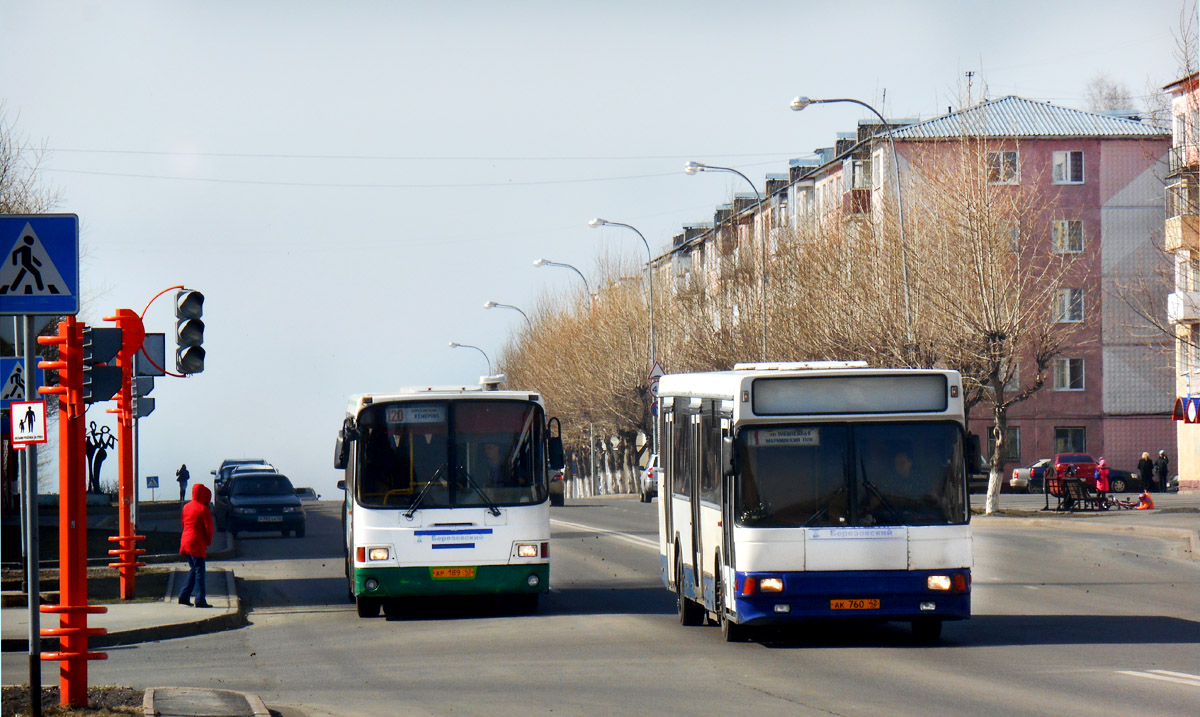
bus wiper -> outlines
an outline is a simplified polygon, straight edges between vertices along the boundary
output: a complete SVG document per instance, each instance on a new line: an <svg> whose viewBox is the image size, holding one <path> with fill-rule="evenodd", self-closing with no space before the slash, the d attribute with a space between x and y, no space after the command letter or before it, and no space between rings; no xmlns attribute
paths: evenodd
<svg viewBox="0 0 1200 717"><path fill-rule="evenodd" d="M438 476L447 468L447 464L442 464L434 473L429 480L421 490L413 501L409 509L404 514L407 519L412 519L416 511L431 488L437 480Z"/></svg>
<svg viewBox="0 0 1200 717"><path fill-rule="evenodd" d="M827 513L835 499L841 494L845 493L845 484L831 495L829 499L822 504L822 506L800 527L808 527L811 523Z"/></svg>
<svg viewBox="0 0 1200 717"><path fill-rule="evenodd" d="M860 469L862 473L862 484L879 502L880 506L886 510L891 520L895 522L902 522L898 513L890 504L883 494L867 477L865 467L860 458Z"/></svg>
<svg viewBox="0 0 1200 717"><path fill-rule="evenodd" d="M460 466L458 470L463 474L467 481L468 486L487 504L490 513L494 516L500 516L501 512L495 504L479 486L473 479L465 468Z"/></svg>

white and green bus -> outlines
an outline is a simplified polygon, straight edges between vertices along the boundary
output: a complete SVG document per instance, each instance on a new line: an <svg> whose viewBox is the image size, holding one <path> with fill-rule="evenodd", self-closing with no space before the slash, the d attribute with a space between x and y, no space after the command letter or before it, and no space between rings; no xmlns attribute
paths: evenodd
<svg viewBox="0 0 1200 717"><path fill-rule="evenodd" d="M339 486L346 492L343 513L346 578L360 617L375 617L399 598L454 595L511 595L526 609L536 609L539 595L550 587L548 465L562 464L562 438L550 435L558 420L547 420L540 395L529 391L492 390L494 383L476 387L418 388L387 394L364 394L351 396L335 448L335 468L345 471Z"/></svg>
<svg viewBox="0 0 1200 717"><path fill-rule="evenodd" d="M861 362L814 362L782 364L740 364L731 371L668 375L660 379L660 489L659 536L663 581L676 595L680 623L699 626L707 617L719 622L727 640L743 639L752 626L810 621L867 620L911 622L918 639L938 640L943 621L969 618L972 558L967 479L979 448L966 431L961 379L957 371L871 369Z"/></svg>

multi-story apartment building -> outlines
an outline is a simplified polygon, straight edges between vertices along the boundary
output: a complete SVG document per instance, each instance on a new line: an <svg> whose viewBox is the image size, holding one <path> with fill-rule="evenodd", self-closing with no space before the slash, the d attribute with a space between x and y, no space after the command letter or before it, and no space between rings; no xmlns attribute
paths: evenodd
<svg viewBox="0 0 1200 717"><path fill-rule="evenodd" d="M1200 490L1200 424L1187 413L1196 410L1195 401L1200 395L1200 223L1198 219L1200 200L1198 137L1198 73L1193 73L1164 87L1172 101L1172 135L1166 203L1165 247L1174 257L1174 288L1167 301L1167 318L1175 330L1176 346L1177 445L1179 449L1177 468L1181 490Z"/></svg>
<svg viewBox="0 0 1200 717"><path fill-rule="evenodd" d="M1141 453L1165 450L1176 464L1175 426L1168 420L1174 395L1174 360L1168 337L1149 328L1130 305L1129 287L1146 282L1145 271L1161 257L1163 188L1168 173L1169 133L1133 117L1093 113L1007 96L925 121L898 120L892 133L902 185L916 177L943 152L955 153L963 136L987 140L998 184L1028 184L1049 209L1036 225L1020 228L1059 252L1073 254L1082 280L1062 296L1061 319L1078 323L1075 346L1055 362L1047 385L1030 399L1011 408L1004 460L1023 465L1059 452L1086 451L1105 456L1116 467L1132 469ZM815 160L793 161L786 183L773 175L768 180L762 208L735 205L718 211L711 226L686 229L656 264L694 271L698 264L708 267L714 280L719 259L754 246L754 233L768 230L768 247L778 230L836 218L868 220L885 206L883 195L892 191L891 149L877 120L861 122L857 132L840 134L834 147L819 149ZM990 437L990 419L980 409L970 428L982 437Z"/></svg>

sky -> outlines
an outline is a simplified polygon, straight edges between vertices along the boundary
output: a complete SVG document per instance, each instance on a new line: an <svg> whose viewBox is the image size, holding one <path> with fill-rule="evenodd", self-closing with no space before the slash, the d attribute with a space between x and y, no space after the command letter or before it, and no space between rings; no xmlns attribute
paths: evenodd
<svg viewBox="0 0 1200 717"><path fill-rule="evenodd" d="M474 384L487 368L482 355L447 343L475 344L496 360L507 337L524 322L516 311L483 309L488 300L530 309L544 296L579 290L579 277L564 268L532 266L538 257L575 265L594 282L600 256L644 260L645 248L628 229L588 227L593 216L635 225L659 254L683 224L711 220L715 206L750 188L732 173L683 174L688 160L738 168L757 184L854 127L867 111L848 104L817 105L796 114L787 107L794 96L859 98L891 117L934 117L963 102L969 71L972 99L1012 94L1083 108L1086 83L1101 72L1139 96L1151 95L1180 74L1173 41L1184 4L1176 0L957 2L930 0L846 3L771 0L740 6L725 2L283 2L0 2L0 103L19 135L45 149L43 180L63 194L59 210L81 218L81 320L97 326L117 308L141 310L162 289L181 284L204 293L206 369L187 379L158 378L155 413L139 423L141 475L159 475L168 496L179 464L206 480L224 457L265 457L300 485L337 499L331 453L349 394L418 385ZM145 327L174 336L170 294L148 308ZM97 403L87 415L116 427ZM104 481L116 480L115 459L103 469ZM55 477L42 475L42 491L55 492Z"/></svg>

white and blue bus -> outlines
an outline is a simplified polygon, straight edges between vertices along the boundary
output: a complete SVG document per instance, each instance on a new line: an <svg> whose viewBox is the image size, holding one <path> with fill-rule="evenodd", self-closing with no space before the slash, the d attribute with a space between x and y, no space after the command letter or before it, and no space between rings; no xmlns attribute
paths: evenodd
<svg viewBox="0 0 1200 717"><path fill-rule="evenodd" d="M943 621L969 618L972 556L967 479L979 445L966 433L961 378L954 370L871 369L863 362L809 362L778 364L740 364L730 371L668 375L660 378L660 463L659 540L664 584L676 593L680 623L697 626L709 618L720 623L726 641L745 639L750 627L813 620L910 621L917 639L928 642L939 640Z"/></svg>
<svg viewBox="0 0 1200 717"><path fill-rule="evenodd" d="M557 420L547 421L540 395L529 391L490 390L496 383L476 387L410 389L391 394L352 395L335 449L335 468L343 470L345 550L346 578L360 617L375 617L398 598L455 595L512 595L525 609L536 609L539 595L549 588L549 541L548 464L562 464L562 438L549 435Z"/></svg>

